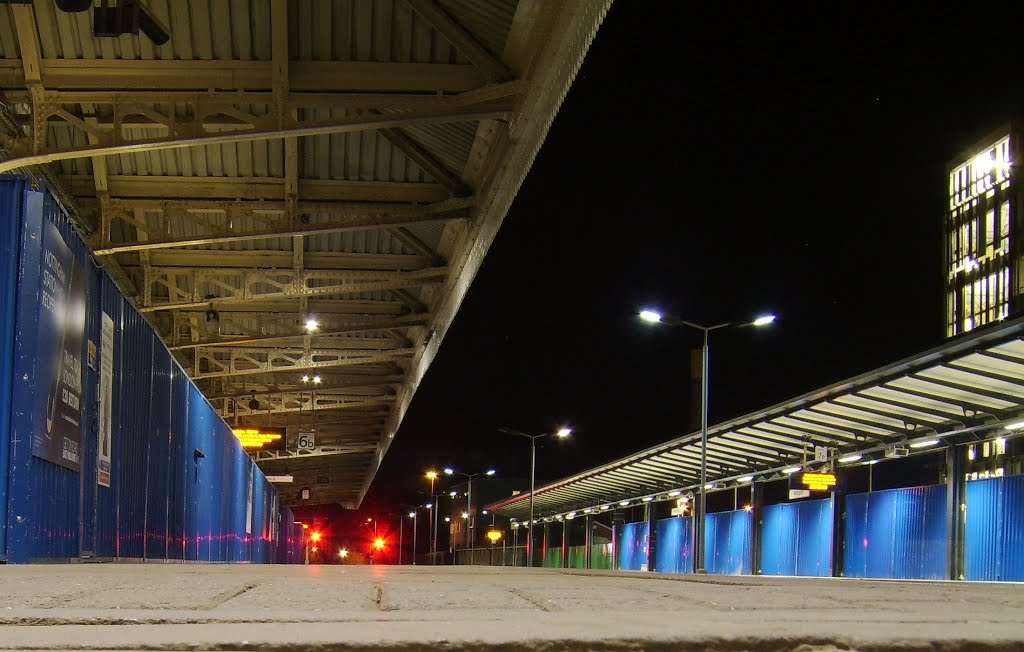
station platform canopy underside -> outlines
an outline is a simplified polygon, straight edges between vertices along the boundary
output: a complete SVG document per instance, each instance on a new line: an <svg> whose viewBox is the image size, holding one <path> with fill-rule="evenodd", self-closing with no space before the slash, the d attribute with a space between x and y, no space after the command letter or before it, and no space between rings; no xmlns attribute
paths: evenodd
<svg viewBox="0 0 1024 652"><path fill-rule="evenodd" d="M216 2L70 3L39 0L0 4L0 173L15 171L43 178L67 207L95 257L159 333L168 348L226 422L236 427L285 427L289 454L257 458L266 475L293 475L294 485L278 485L284 503L359 506L499 227L526 175L609 7L610 0L373 0L359 1L220 0ZM315 430L315 456L296 444Z"/></svg>
<svg viewBox="0 0 1024 652"><path fill-rule="evenodd" d="M709 427L707 437L706 487L708 492L764 480L782 479L788 472L869 463L897 452L910 455L990 438L995 431L1011 437L1016 431L1005 427L1024 424L1024 318L953 340L940 347L801 396L790 401ZM599 511L617 507L623 502L670 500L684 492L699 492L701 464L701 433L697 431L537 489L534 493L534 517L543 518L580 510ZM529 520L530 496L529 492L489 505L487 509L519 521ZM815 461L814 447L827 448L827 461Z"/></svg>

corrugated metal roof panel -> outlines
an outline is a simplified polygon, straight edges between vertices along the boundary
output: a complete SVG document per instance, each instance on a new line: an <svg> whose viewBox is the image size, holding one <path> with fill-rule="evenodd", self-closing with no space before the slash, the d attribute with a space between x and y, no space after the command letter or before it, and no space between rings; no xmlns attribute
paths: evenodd
<svg viewBox="0 0 1024 652"><path fill-rule="evenodd" d="M479 121L421 125L412 126L405 129L411 138L424 147L440 162L449 170L460 177L465 169L475 137Z"/></svg>
<svg viewBox="0 0 1024 652"><path fill-rule="evenodd" d="M444 232L446 225L442 223L424 223L410 226L406 228L412 235L435 251L437 250Z"/></svg>
<svg viewBox="0 0 1024 652"><path fill-rule="evenodd" d="M482 3L469 0L439 0L439 4L461 25L471 32L479 42L493 54L500 58L505 48L510 27L518 4L518 0L492 0Z"/></svg>
<svg viewBox="0 0 1024 652"><path fill-rule="evenodd" d="M419 63L467 63L425 20L412 12L403 0L313 0L289 4L289 49L291 58L303 61L329 60L342 61L389 61Z"/></svg>

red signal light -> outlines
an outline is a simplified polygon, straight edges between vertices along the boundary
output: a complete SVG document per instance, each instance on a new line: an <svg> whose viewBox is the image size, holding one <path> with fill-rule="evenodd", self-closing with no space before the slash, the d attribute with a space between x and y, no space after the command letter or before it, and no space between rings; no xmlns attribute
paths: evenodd
<svg viewBox="0 0 1024 652"><path fill-rule="evenodd" d="M314 531L310 533L310 540L315 543L320 541L322 536L320 532L318 531Z"/></svg>
<svg viewBox="0 0 1024 652"><path fill-rule="evenodd" d="M385 542L383 538L377 538L374 542L374 547L378 550L382 550L385 546Z"/></svg>

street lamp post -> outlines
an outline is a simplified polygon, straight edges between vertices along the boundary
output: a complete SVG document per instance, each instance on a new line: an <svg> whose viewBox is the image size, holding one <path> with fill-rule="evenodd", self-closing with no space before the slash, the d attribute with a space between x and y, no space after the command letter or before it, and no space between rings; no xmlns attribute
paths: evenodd
<svg viewBox="0 0 1024 652"><path fill-rule="evenodd" d="M709 335L712 331L732 326L733 322L726 322L710 326L706 326L679 318L665 315L653 310L643 310L639 315L645 321L675 326L687 326L703 332L701 398L701 447L699 493L699 509L694 509L694 520L692 549L694 556L694 573L705 573L703 554L703 536L706 505L707 463L708 397L709 351ZM773 323L776 315L765 315L737 326L763 326Z"/></svg>
<svg viewBox="0 0 1024 652"><path fill-rule="evenodd" d="M529 438L531 442L530 498L527 550L527 567L533 567L533 532L534 510L535 472L536 448L536 440L542 438L553 435L563 439L571 435L572 429L564 426L554 433L545 433L537 435L530 435L510 428L502 427L498 430L507 434Z"/></svg>
<svg viewBox="0 0 1024 652"><path fill-rule="evenodd" d="M432 557L432 563L436 563L436 547L438 530L437 527L437 509L438 507L437 498L434 494L434 484L438 474L434 469L426 472L425 477L430 480L431 507L428 516L428 533L431 526L433 529L431 540L430 549Z"/></svg>
<svg viewBox="0 0 1024 652"><path fill-rule="evenodd" d="M412 564L416 565L417 535L418 513L420 506L418 505L414 505L408 515L413 521L413 530L412 557Z"/></svg>
<svg viewBox="0 0 1024 652"><path fill-rule="evenodd" d="M496 473L494 469L489 469L486 471L469 474L456 471L450 467L443 470L446 475L460 475L467 478L467 502L466 519L467 523L466 536L466 546L467 552L471 547L471 531L473 518L472 513L472 482L473 478L481 475L492 476Z"/></svg>

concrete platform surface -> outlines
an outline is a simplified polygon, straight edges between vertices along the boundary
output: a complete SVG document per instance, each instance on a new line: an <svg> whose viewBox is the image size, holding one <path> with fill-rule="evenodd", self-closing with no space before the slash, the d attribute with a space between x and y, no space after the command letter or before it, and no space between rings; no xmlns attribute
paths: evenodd
<svg viewBox="0 0 1024 652"><path fill-rule="evenodd" d="M69 565L0 566L0 649L305 650L349 649L550 650L865 650L1024 650L1024 585L794 578L699 576L477 567L373 566L231 566L164 564L75 564Z"/></svg>

